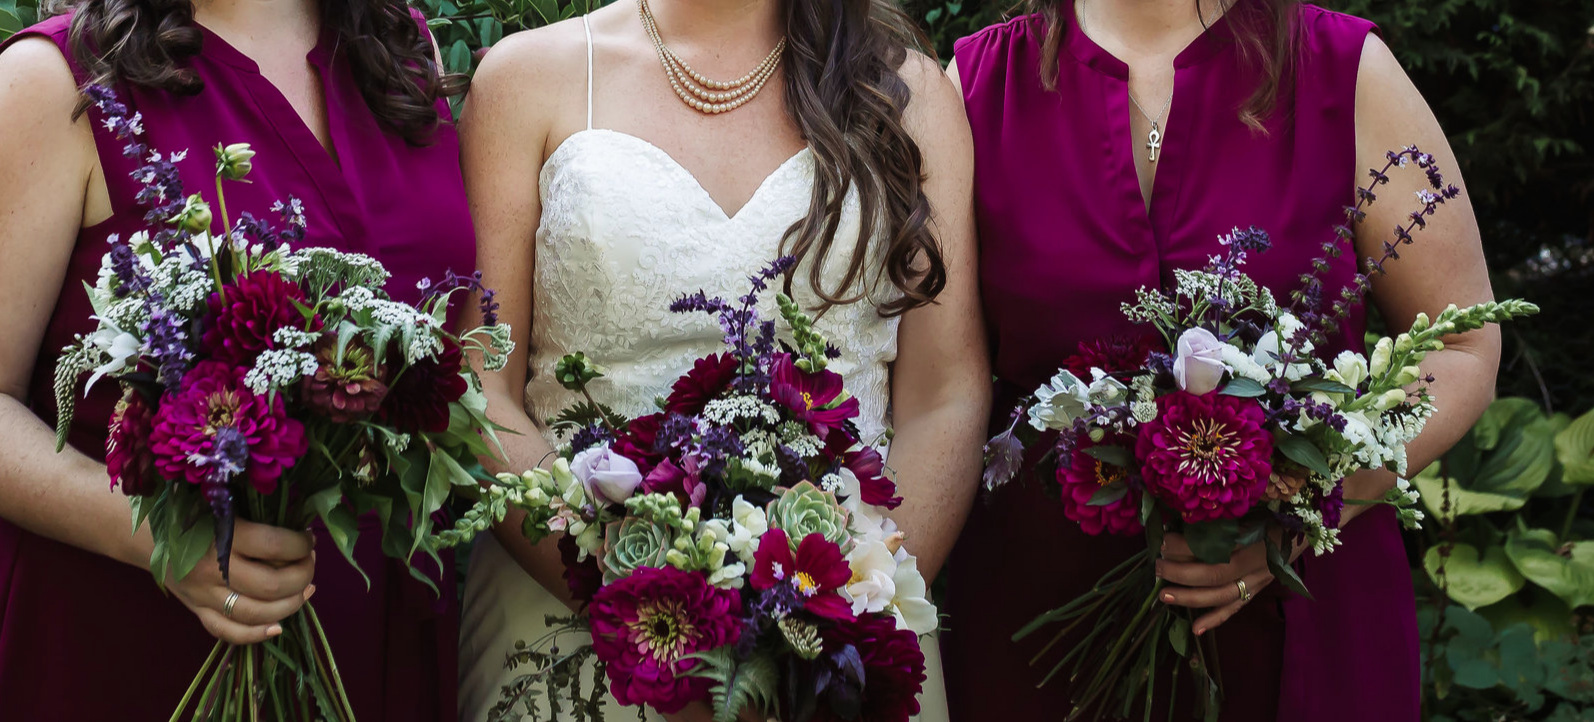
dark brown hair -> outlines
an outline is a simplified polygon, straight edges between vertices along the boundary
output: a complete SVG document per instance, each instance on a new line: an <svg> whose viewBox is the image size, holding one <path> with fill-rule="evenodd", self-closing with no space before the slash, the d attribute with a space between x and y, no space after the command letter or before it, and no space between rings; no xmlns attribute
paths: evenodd
<svg viewBox="0 0 1594 722"><path fill-rule="evenodd" d="M940 248L929 227L932 212L922 187L923 163L919 148L902 123L910 89L899 74L912 48L928 48L928 42L892 0L785 0L787 48L783 58L786 104L814 156L815 174L809 214L786 231L783 252L808 260L808 283L826 308L863 299L877 278L869 263L878 258L885 275L904 295L881 306L881 314L892 317L931 302L946 285L946 273ZM860 208L860 229L844 279L831 289L822 284L824 267L833 246L847 195L852 187L857 189ZM883 253L872 252L871 241L877 233L885 239ZM785 290L789 293L794 279L788 273Z"/></svg>
<svg viewBox="0 0 1594 722"><path fill-rule="evenodd" d="M436 99L463 91L464 81L454 76L445 76L435 62L430 39L421 33L403 0L323 0L322 25L338 35L363 98L378 120L413 144L424 144L441 121L435 107ZM186 62L200 52L204 37L194 24L192 0L82 0L69 6L75 10L70 31L71 50L92 84L114 86L120 83L190 96L203 91L203 82Z"/></svg>
<svg viewBox="0 0 1594 722"><path fill-rule="evenodd" d="M1294 63L1297 44L1297 16L1300 0L1226 0L1230 6L1223 17L1230 30L1228 34L1237 45L1243 60L1260 70L1261 78L1253 93L1238 110L1239 119L1259 131L1277 107L1281 93L1293 83ZM1044 87L1055 91L1061 42L1067 25L1076 21L1062 16L1073 6L1073 0L1030 0L1030 11L1039 13L1045 19L1046 33L1043 43L1041 76ZM1201 0L1195 0L1199 15Z"/></svg>

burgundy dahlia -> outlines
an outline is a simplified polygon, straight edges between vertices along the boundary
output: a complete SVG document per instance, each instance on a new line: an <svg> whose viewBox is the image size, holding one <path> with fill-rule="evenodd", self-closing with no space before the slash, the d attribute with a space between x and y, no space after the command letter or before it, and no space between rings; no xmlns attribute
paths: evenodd
<svg viewBox="0 0 1594 722"><path fill-rule="evenodd" d="M1118 374L1138 371L1144 367L1149 354L1162 348L1158 338L1150 336L1118 336L1080 343L1076 354L1064 360L1063 367L1080 379L1089 380L1091 376L1090 368L1098 368L1109 374Z"/></svg>
<svg viewBox="0 0 1594 722"><path fill-rule="evenodd" d="M691 416L699 414L708 403L725 392L735 378L740 363L735 355L727 353L708 356L697 360L691 370L675 382L665 404L665 412Z"/></svg>
<svg viewBox="0 0 1594 722"><path fill-rule="evenodd" d="M740 593L708 585L703 574L670 568L644 567L597 592L589 609L594 651L606 665L612 695L623 705L646 704L667 715L679 711L692 701L706 699L713 683L705 678L685 675L700 663L684 656L735 644L742 631Z"/></svg>
<svg viewBox="0 0 1594 722"><path fill-rule="evenodd" d="M926 679L924 657L916 637L911 630L897 628L893 616L865 614L852 621L839 623L826 629L823 633L825 655L832 655L843 651L846 646L852 646L863 664L864 676L860 714L851 720L844 718L830 705L820 705L814 722L854 722L861 719L870 722L904 722L921 710L917 698Z"/></svg>
<svg viewBox="0 0 1594 722"><path fill-rule="evenodd" d="M1124 496L1108 504L1090 505L1090 500L1102 489L1113 484L1128 484L1128 470L1093 457L1085 450L1096 445L1082 436L1080 442L1073 451L1068 466L1058 465L1057 480L1061 485L1065 516L1078 523L1087 534L1134 535L1143 530L1139 517L1142 493L1131 486Z"/></svg>
<svg viewBox="0 0 1594 722"><path fill-rule="evenodd" d="M460 346L451 340L444 340L444 350L432 358L423 360L404 370L392 384L386 397L377 414L379 420L407 433L421 432L440 433L448 430L450 416L449 404L459 400L468 389L468 382L461 374L463 355Z"/></svg>
<svg viewBox="0 0 1594 722"><path fill-rule="evenodd" d="M645 476L651 473L654 467L665 459L665 455L657 450L657 441L660 429L665 417L665 413L656 413L633 419L620 433L611 448L616 452L634 461Z"/></svg>
<svg viewBox="0 0 1594 722"><path fill-rule="evenodd" d="M347 423L371 416L379 409L390 390L382 379L383 369L375 360L370 349L362 343L350 343L345 349L341 361L338 357L335 338L325 337L315 347L314 352L319 364L315 373L301 380L301 388L306 405L324 415L334 423Z"/></svg>
<svg viewBox="0 0 1594 722"><path fill-rule="evenodd" d="M155 472L155 457L151 449L150 440L154 425L155 411L139 392L129 389L118 403L111 419L110 432L106 442L106 462L112 489L119 487L126 496L153 496L158 490L159 479Z"/></svg>
<svg viewBox="0 0 1594 722"><path fill-rule="evenodd" d="M602 573L598 565L596 556L590 555L583 561L578 561L580 548L574 535L561 535L557 544L565 570L563 576L574 600L583 603L590 603L602 585Z"/></svg>
<svg viewBox="0 0 1594 722"><path fill-rule="evenodd" d="M215 361L202 361L183 377L178 390L168 395L156 413L149 444L158 470L166 477L200 485L213 475L212 461L234 457L230 448L240 440L247 448L247 463L242 472L257 492L265 495L274 492L283 473L307 452L308 443L301 423L286 416L282 397L257 396L242 382L246 370ZM218 439L233 441L224 449Z"/></svg>
<svg viewBox="0 0 1594 722"><path fill-rule="evenodd" d="M1265 413L1256 400L1210 393L1199 396L1180 391L1157 398L1158 418L1142 427L1135 447L1147 491L1177 511L1187 523L1242 517L1266 492L1271 472L1272 437L1264 427Z"/></svg>
<svg viewBox="0 0 1594 722"><path fill-rule="evenodd" d="M218 292L209 298L210 325L203 334L202 342L211 359L238 365L249 365L260 352L277 347L273 337L279 329L286 327L315 331L321 328L320 318L312 318L308 325L294 302L305 303L306 299L298 286L289 282L276 273L259 272L237 278L235 284L226 288L225 301Z"/></svg>

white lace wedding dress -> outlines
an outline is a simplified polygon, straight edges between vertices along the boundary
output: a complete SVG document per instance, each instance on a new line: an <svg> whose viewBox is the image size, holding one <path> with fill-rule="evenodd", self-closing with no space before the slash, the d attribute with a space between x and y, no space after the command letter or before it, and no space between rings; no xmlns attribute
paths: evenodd
<svg viewBox="0 0 1594 722"><path fill-rule="evenodd" d="M811 151L803 149L770 174L736 215L728 217L691 174L661 149L637 137L591 126L591 45L588 38L588 127L566 139L547 160L539 177L543 213L537 235L534 304L526 408L532 419L545 420L575 399L553 379L553 367L562 355L580 350L606 371L592 386L596 399L629 416L645 415L697 358L723 349L721 328L708 314L670 314L667 306L681 295L698 291L732 300L748 292L747 278L775 258L785 230L809 211L813 168ZM460 692L462 722L481 722L516 673L504 665L517 640L535 641L546 633L545 616L570 612L525 573L494 538L485 534L477 543L468 568L461 623ZM896 354L896 320L880 318L872 301L833 308L816 325L843 354L829 367L844 376L860 403L859 428L866 442L881 438L888 424L890 365ZM939 653L933 637L921 639L928 672L918 720L944 722L947 716ZM835 242L838 252L851 247L858 230L856 198L851 198ZM636 712L611 700L605 716L609 722L635 719ZM832 280L845 272L845 253L837 252L826 270ZM772 294L759 309L763 318L777 318ZM812 301L796 283L798 301ZM566 648L583 640L560 640Z"/></svg>

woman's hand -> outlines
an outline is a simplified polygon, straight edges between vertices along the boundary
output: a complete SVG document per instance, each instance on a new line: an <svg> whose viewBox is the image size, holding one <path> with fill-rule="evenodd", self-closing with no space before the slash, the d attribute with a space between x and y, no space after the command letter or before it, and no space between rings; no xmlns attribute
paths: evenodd
<svg viewBox="0 0 1594 722"><path fill-rule="evenodd" d="M168 583L168 587L198 618L210 634L230 644L255 644L280 635L283 629L278 622L298 611L314 592L311 582L314 570L313 534L240 520L236 522L230 564L230 585L222 580L214 546L186 578ZM237 597L228 609L228 598L236 592Z"/></svg>
<svg viewBox="0 0 1594 722"><path fill-rule="evenodd" d="M706 703L700 702L694 702L679 712L664 716L667 722L712 722L714 718L712 711ZM739 722L779 722L774 716L767 717L750 708L744 708L738 716Z"/></svg>
<svg viewBox="0 0 1594 722"><path fill-rule="evenodd" d="M1170 533L1165 535L1161 557L1156 563L1156 575L1170 584L1160 592L1160 601L1171 605L1211 610L1194 621L1193 631L1198 636L1223 624L1273 581L1274 577L1269 570L1265 543L1260 541L1236 550L1227 564L1209 564L1198 562L1182 535ZM1290 561L1294 561L1306 548L1298 543L1291 552ZM1241 595L1242 580L1245 594Z"/></svg>

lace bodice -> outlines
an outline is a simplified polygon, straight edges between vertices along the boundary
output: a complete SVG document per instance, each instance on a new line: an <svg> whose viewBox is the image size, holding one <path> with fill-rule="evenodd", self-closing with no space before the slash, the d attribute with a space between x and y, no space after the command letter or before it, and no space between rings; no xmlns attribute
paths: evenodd
<svg viewBox="0 0 1594 722"><path fill-rule="evenodd" d="M554 366L563 355L580 350L606 371L592 386L595 399L631 416L646 414L696 358L723 350L721 328L708 314L672 314L667 307L681 295L698 291L732 300L748 292L748 277L776 257L785 230L809 211L814 157L805 148L769 175L742 209L729 218L685 168L661 149L637 137L610 130L588 129L573 134L548 157L540 176L542 215L537 235L533 327L525 402L533 418L542 422L576 399L553 379ZM816 325L843 354L830 367L843 375L860 402L859 426L865 441L876 442L888 424L889 366L896 354L896 319L881 318L875 304L891 297L876 291L869 300L831 309ZM825 274L831 288L846 270L846 254L858 232L858 202L850 197ZM806 268L799 268L794 290L798 301L810 306L815 299L806 287ZM762 318L777 317L772 292L759 307ZM891 288L888 283L874 283L873 289Z"/></svg>

